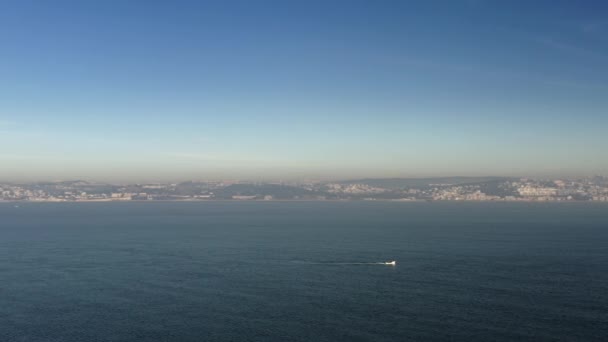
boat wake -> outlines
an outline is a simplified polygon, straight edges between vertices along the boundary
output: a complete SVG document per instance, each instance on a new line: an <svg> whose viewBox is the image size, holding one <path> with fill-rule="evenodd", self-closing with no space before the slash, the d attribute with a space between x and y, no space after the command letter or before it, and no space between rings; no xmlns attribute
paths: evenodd
<svg viewBox="0 0 608 342"><path fill-rule="evenodd" d="M396 261L392 260L394 261L378 262L319 262L297 261L292 261L292 263L300 264L315 265L381 265L396 266Z"/></svg>

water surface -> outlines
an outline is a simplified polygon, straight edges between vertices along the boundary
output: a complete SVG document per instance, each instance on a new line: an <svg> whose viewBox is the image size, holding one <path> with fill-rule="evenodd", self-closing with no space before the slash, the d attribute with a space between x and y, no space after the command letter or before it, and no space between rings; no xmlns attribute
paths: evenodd
<svg viewBox="0 0 608 342"><path fill-rule="evenodd" d="M0 204L0 341L361 341L555 341L603 341L608 335L608 206L589 203L546 204L538 203L400 203L378 202L225 202L169 203L44 203ZM397 259L395 268L375 263Z"/></svg>

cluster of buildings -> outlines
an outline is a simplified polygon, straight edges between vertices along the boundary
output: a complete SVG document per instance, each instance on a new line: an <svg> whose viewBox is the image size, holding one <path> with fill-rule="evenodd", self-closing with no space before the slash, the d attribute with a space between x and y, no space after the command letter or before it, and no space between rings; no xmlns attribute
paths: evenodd
<svg viewBox="0 0 608 342"><path fill-rule="evenodd" d="M350 194L354 195L367 194L378 194L383 193L387 191L387 189L375 187L365 184L361 184L359 183L351 184L331 183L326 185L327 192L334 194Z"/></svg>
<svg viewBox="0 0 608 342"><path fill-rule="evenodd" d="M99 184L83 182L34 183L30 184L0 184L0 201L23 201L46 202L81 201L142 201L159 200L182 201L219 200L376 200L411 201L589 201L608 202L608 178L594 176L594 178L575 180L543 180L506 178L467 182L462 180L458 183L452 184L427 182L423 184L417 180L414 185L383 185L390 183L360 181L325 183L321 182L302 184L222 182L188 182L176 184L146 184L124 185Z"/></svg>
<svg viewBox="0 0 608 342"><path fill-rule="evenodd" d="M595 177L591 179L573 180L537 181L533 180L523 179L517 182L513 182L513 186L516 187L518 193L521 198L532 200L545 201L567 201L578 200L601 201L608 201L608 181L601 177Z"/></svg>
<svg viewBox="0 0 608 342"><path fill-rule="evenodd" d="M594 177L589 179L571 180L560 179L556 180L514 179L505 179L456 184L430 184L413 187L395 188L389 189L370 187L364 184L332 184L326 185L332 193L353 198L359 195L366 195L365 199L425 200L430 201L553 201L597 201L608 202L608 180L603 177Z"/></svg>
<svg viewBox="0 0 608 342"><path fill-rule="evenodd" d="M448 201L452 200L459 201L485 201L508 200L513 200L512 196L508 196L502 197L494 195L489 195L485 193L478 189L472 189L469 187L463 187L457 186L444 189L434 189L431 194L431 198L434 200L441 201L441 200Z"/></svg>

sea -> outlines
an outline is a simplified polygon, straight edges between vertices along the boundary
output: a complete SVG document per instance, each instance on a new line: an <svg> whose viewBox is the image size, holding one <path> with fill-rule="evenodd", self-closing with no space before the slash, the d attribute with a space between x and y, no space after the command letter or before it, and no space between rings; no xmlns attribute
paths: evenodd
<svg viewBox="0 0 608 342"><path fill-rule="evenodd" d="M591 203L385 202L288 202L211 201L200 202L65 203L0 203L0 342L189 341L600 341L608 341L608 205ZM382 264L395 259L396 266Z"/></svg>

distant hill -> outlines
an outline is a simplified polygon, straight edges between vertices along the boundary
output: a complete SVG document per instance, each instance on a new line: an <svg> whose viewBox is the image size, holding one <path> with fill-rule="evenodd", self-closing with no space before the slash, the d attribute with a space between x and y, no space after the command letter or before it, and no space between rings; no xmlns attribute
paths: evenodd
<svg viewBox="0 0 608 342"><path fill-rule="evenodd" d="M388 189L425 188L438 184L451 185L465 185L472 184L493 183L510 180L513 178L503 177L437 177L435 178L380 178L376 179L372 178L349 180L338 182L341 184L364 184L369 186Z"/></svg>
<svg viewBox="0 0 608 342"><path fill-rule="evenodd" d="M116 192L119 186L102 183L96 183L80 180L76 180L72 181L48 182L39 182L31 185L32 189L42 190L52 195L56 195L63 194L67 190L72 190L80 192L85 192L89 194L106 194Z"/></svg>

